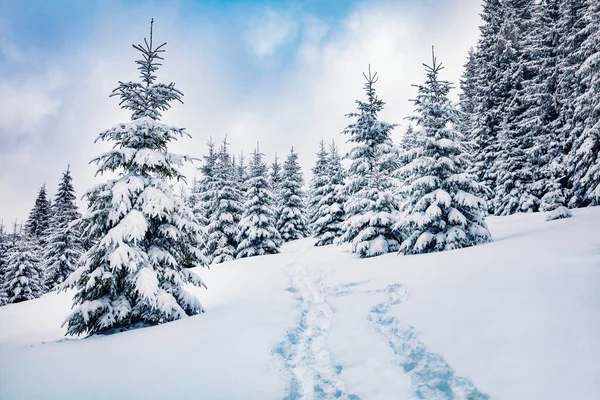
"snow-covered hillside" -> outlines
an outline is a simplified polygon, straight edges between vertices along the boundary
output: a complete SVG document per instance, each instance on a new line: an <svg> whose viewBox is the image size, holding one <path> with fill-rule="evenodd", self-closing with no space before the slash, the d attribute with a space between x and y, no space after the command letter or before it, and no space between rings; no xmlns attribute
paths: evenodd
<svg viewBox="0 0 600 400"><path fill-rule="evenodd" d="M0 308L0 399L302 399L325 398L358 399L528 399L600 399L600 207L575 210L572 219L545 222L543 214L525 214L488 219L495 243L450 252L413 256L388 255L365 260L356 259L345 247L312 247L312 238L293 242L282 247L282 254L228 262L200 272L210 289L198 292L208 313L155 327L79 340L65 337L60 325L70 310L70 294L48 294L39 299Z"/></svg>

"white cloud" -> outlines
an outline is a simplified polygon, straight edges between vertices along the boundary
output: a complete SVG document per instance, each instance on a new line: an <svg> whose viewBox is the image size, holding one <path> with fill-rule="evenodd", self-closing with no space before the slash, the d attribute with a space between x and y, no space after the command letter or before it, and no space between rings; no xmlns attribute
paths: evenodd
<svg viewBox="0 0 600 400"><path fill-rule="evenodd" d="M248 44L256 55L260 58L274 55L277 49L296 38L298 32L299 22L288 13L274 10L269 8L257 17L250 19L246 39Z"/></svg>

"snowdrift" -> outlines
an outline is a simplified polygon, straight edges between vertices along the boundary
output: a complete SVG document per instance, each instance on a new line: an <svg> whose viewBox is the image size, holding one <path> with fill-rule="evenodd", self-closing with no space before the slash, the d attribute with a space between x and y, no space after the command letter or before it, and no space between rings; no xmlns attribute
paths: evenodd
<svg viewBox="0 0 600 400"><path fill-rule="evenodd" d="M84 339L66 338L61 324L69 312L72 293L48 294L41 298L0 308L0 399L295 399L299 398L386 399L596 399L600 396L600 207L575 210L573 218L546 222L543 213L487 219L495 242L467 249L419 256L388 255L366 260L357 259L344 247L313 247L311 238L284 245L282 254L239 260L199 271L210 289L198 292L208 313L155 327Z"/></svg>

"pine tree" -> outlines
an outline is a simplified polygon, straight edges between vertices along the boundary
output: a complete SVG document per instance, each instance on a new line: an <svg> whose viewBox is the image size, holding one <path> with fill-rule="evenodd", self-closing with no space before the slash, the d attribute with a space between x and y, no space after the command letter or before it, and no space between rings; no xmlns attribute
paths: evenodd
<svg viewBox="0 0 600 400"><path fill-rule="evenodd" d="M575 127L570 135L575 138L570 155L570 163L572 170L570 176L572 183L572 197L569 204L573 207L581 207L600 204L600 142L600 3L590 0L586 0L581 14L582 21L585 26L578 34L584 38L581 45L575 52L575 58L583 61L576 73L580 85L579 94L575 99L573 119Z"/></svg>
<svg viewBox="0 0 600 400"><path fill-rule="evenodd" d="M239 233L238 224L241 218L242 212L241 194L235 179L233 166L227 148L226 139L219 150L213 172L213 181L209 193L211 201L209 208L211 212L207 229L208 239L206 245L208 253L212 255L212 263L216 264L236 259L237 240Z"/></svg>
<svg viewBox="0 0 600 400"><path fill-rule="evenodd" d="M90 207L81 220L82 233L94 243L84 256L84 264L71 275L62 287L75 287L74 309L65 322L68 326L67 334L74 335L85 333L109 333L133 327L158 324L201 313L204 311L197 297L186 289L186 283L198 286L203 286L202 280L189 268L205 265L199 248L200 229L191 210L175 196L168 181L184 179L178 168L190 158L169 153L167 149L169 142L187 134L183 129L160 123L161 112L168 110L172 101L181 101L182 94L172 84L156 83L155 73L159 67L164 44L154 48L151 23L150 40L133 47L144 56L137 63L143 82L121 82L112 94L120 97L122 108L132 111L132 120L115 126L101 133L97 140L114 142L113 150L95 159L99 174L106 172L119 173L118 177L97 186L85 194Z"/></svg>
<svg viewBox="0 0 600 400"><path fill-rule="evenodd" d="M275 154L274 159L271 165L270 182L273 191L276 195L278 193L281 187L282 180L281 171L281 167L278 160L277 154Z"/></svg>
<svg viewBox="0 0 600 400"><path fill-rule="evenodd" d="M83 247L79 231L76 226L72 225L73 221L77 220L80 216L75 203L76 198L69 167L63 175L57 191L53 205L53 214L51 220L50 229L48 230L46 246L44 250L44 264L46 272L46 287L53 289L62 284L67 278L78 266L80 257L83 252Z"/></svg>
<svg viewBox="0 0 600 400"><path fill-rule="evenodd" d="M460 81L460 87L461 91L459 95L461 115L460 124L460 130L467 133L467 135L472 135L473 127L473 122L476 106L477 84L476 80L478 71L477 58L474 48L470 48L468 54L467 62L464 65L464 69ZM466 139L472 141L476 138L467 136ZM412 130L412 126L408 127Z"/></svg>
<svg viewBox="0 0 600 400"><path fill-rule="evenodd" d="M310 183L308 200L307 204L309 219L309 226L312 230L317 219L320 218L319 213L320 204L325 192L325 187L328 182L328 156L324 141L321 137L319 145L319 150L316 154L316 160L315 165L312 170L312 175Z"/></svg>
<svg viewBox="0 0 600 400"><path fill-rule="evenodd" d="M266 163L262 159L263 155L257 148L253 153L249 165L249 175L246 187L246 201L244 205L244 213L240 222L238 239L237 258L242 258L270 254L277 254L282 241L278 231L275 227L274 208L275 200L271 190Z"/></svg>
<svg viewBox="0 0 600 400"><path fill-rule="evenodd" d="M29 215L29 217L25 225L26 235L30 236L34 239L39 241L43 246L46 233L50 225L51 205L48 199L45 184L40 189L34 205Z"/></svg>
<svg viewBox="0 0 600 400"><path fill-rule="evenodd" d="M18 303L23 301L30 300L40 297L45 292L44 281L44 275L41 257L41 248L37 239L27 233L23 234L16 234L13 238L13 244L8 253L6 269L4 280L3 291L8 303Z"/></svg>
<svg viewBox="0 0 600 400"><path fill-rule="evenodd" d="M317 206L316 220L313 225L314 238L316 239L315 246L321 246L333 244L335 240L341 236L343 232L342 228L344 220L344 204L346 200L344 193L344 172L338 149L333 140L329 148L329 152L326 156L326 170L325 172L326 180L323 184L323 188L322 195Z"/></svg>
<svg viewBox="0 0 600 400"><path fill-rule="evenodd" d="M416 114L413 118L419 128L415 147L407 152L408 164L402 167L403 173L407 177L402 187L405 196L402 205L403 219L399 226L407 237L401 246L400 251L406 254L414 254L456 249L475 245L491 241L491 236L484 221L486 206L484 200L477 196L483 188L468 171L470 167L470 161L463 134L456 129L459 125L459 114L448 99L451 84L438 78L439 73L443 68L432 52L432 65L424 65L428 75L425 84L418 86L418 94L415 100Z"/></svg>
<svg viewBox="0 0 600 400"><path fill-rule="evenodd" d="M245 162L245 157L243 153L240 153L239 161L236 166L235 171L235 178L238 184L238 188L243 192L245 192L245 187L246 181L248 177L247 168Z"/></svg>
<svg viewBox="0 0 600 400"><path fill-rule="evenodd" d="M4 221L0 221L0 306L7 304L9 299L7 294L5 290L4 284L6 280L6 275L8 263L8 256L10 247L8 235L5 231L5 226L3 222Z"/></svg>
<svg viewBox="0 0 600 400"><path fill-rule="evenodd" d="M300 165L298 163L298 154L292 148L283 166L281 189L279 195L277 229L281 236L284 242L305 238L309 236L307 219L305 213L305 203L302 188L304 182Z"/></svg>
<svg viewBox="0 0 600 400"><path fill-rule="evenodd" d="M377 116L383 109L385 103L377 97L374 85L378 80L377 73L372 74L369 65L369 74L363 74L366 80L364 87L367 95L367 101L356 100L358 112L347 114L351 118L356 118L356 122L348 126L343 132L350 136L349 142L356 144L346 156L351 162L348 171L345 189L347 200L344 206L346 217L343 227L343 234L337 242L352 244L352 251L362 257L371 257L398 250L401 239L393 227L398 217L398 206L395 194L396 183L391 173L397 168L398 152L390 137L391 132L396 125L380 121Z"/></svg>

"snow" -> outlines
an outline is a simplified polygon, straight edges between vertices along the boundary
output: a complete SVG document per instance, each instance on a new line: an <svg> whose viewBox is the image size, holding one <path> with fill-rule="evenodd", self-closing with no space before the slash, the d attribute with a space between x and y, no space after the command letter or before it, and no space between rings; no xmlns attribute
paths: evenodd
<svg viewBox="0 0 600 400"><path fill-rule="evenodd" d="M291 399L336 398L347 399L470 399L591 400L600 398L600 271L600 207L573 210L573 217L547 223L541 212L486 219L495 242L463 249L415 256L388 255L361 260L346 246L313 247L314 239L303 239L283 245L281 254L236 260L201 272L209 290L188 289L199 296L207 313L153 327L85 339L65 338L61 324L69 312L73 292L45 294L42 298L0 307L0 398L4 400L137 398L152 399Z"/></svg>

